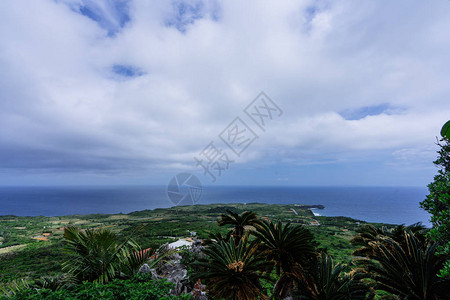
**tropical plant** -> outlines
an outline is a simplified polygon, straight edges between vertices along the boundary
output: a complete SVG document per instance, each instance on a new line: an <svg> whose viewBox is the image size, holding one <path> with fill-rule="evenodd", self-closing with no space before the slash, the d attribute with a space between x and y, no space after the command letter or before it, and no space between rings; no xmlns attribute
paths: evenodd
<svg viewBox="0 0 450 300"><path fill-rule="evenodd" d="M346 265L334 264L332 257L326 254L322 253L315 266L309 273L302 277L298 278L297 283L297 289L293 293L294 299L315 300L344 300L373 299L374 294L368 285L361 280L361 273L354 271L345 274Z"/></svg>
<svg viewBox="0 0 450 300"><path fill-rule="evenodd" d="M385 291L400 299L449 299L450 295L450 280L436 277L445 260L445 256L436 256L437 243L433 242L429 242L423 245L413 232L407 230L403 232L405 244L386 236L381 236L367 244L368 249L365 253L366 257L355 261L362 267L358 270L364 273L366 277L372 279L373 289Z"/></svg>
<svg viewBox="0 0 450 300"><path fill-rule="evenodd" d="M274 288L274 295L283 298L289 295L290 291L294 288L294 282L306 272L317 255L316 250L316 245L312 233L302 225L293 226L289 223L283 226L282 221L274 222L263 220L256 228L253 234L262 245L260 246L261 252L267 261L272 263L276 271L276 275L280 276Z"/></svg>
<svg viewBox="0 0 450 300"><path fill-rule="evenodd" d="M30 282L28 280L24 279L19 279L21 280L14 280L5 284L2 286L0 286L0 298L12 298L16 295L30 288L31 286Z"/></svg>
<svg viewBox="0 0 450 300"><path fill-rule="evenodd" d="M267 278L263 273L268 264L257 252L258 245L256 241L249 243L246 238L239 240L236 246L234 239L232 237L228 242L222 241L208 246L202 252L207 256L196 263L197 267L203 270L197 273L193 276L194 280L199 279L207 284L207 290L210 295L219 299L256 299L264 296L262 292L261 278Z"/></svg>
<svg viewBox="0 0 450 300"><path fill-rule="evenodd" d="M390 228L383 226L380 228L374 226L370 224L366 224L362 226L356 230L357 234L352 238L351 243L352 244L360 247L353 252L353 255L360 256L369 256L372 249L369 242L374 242L381 238L388 237L399 243L403 246L406 246L406 242L404 233L407 231L412 233L415 235L416 239L422 246L427 244L427 233L428 229L420 223L416 223L408 226L400 225Z"/></svg>
<svg viewBox="0 0 450 300"><path fill-rule="evenodd" d="M436 143L440 148L438 152L438 159L433 163L439 168L438 173L434 178L433 182L428 185L429 193L424 201L421 202L421 207L423 208L431 214L431 223L434 225L430 232L430 237L434 240L440 242L439 252L450 256L450 120L442 127L441 133L442 139ZM440 274L443 277L450 277L450 260L448 260Z"/></svg>
<svg viewBox="0 0 450 300"><path fill-rule="evenodd" d="M76 278L70 275L64 274L63 275L55 276L45 276L34 282L34 286L35 286L40 289L48 289L54 291L67 288L70 288L76 285Z"/></svg>
<svg viewBox="0 0 450 300"><path fill-rule="evenodd" d="M219 241L223 241L228 242L231 238L233 233L234 232L230 231L225 235L220 234L222 233L213 233L209 234L208 239L206 239L203 241L203 245L206 246L211 244L216 243Z"/></svg>
<svg viewBox="0 0 450 300"><path fill-rule="evenodd" d="M64 230L64 237L66 245L65 251L68 255L67 259L63 264L63 270L74 276L81 281L90 281L107 282L116 277L130 277L134 275L142 264L148 261L151 256L156 253L150 249L143 250L133 239L131 235L127 237L121 243L117 234L107 229L91 229L81 230L75 227L69 227ZM163 259L160 256L158 260Z"/></svg>
<svg viewBox="0 0 450 300"><path fill-rule="evenodd" d="M177 251L174 249L165 249L159 248L155 251L150 248L144 249L145 250L135 251L135 247L131 248L126 247L122 252L121 258L122 262L120 265L120 277L125 278L130 278L137 274L141 266L145 263L152 269L156 268L161 265L166 263Z"/></svg>
<svg viewBox="0 0 450 300"><path fill-rule="evenodd" d="M255 226L260 223L256 213L248 211L243 212L242 214L238 214L230 210L227 210L227 214L222 214L220 219L218 222L219 226L232 225L233 227L232 231L232 235L236 243L237 244L244 235L244 233Z"/></svg>

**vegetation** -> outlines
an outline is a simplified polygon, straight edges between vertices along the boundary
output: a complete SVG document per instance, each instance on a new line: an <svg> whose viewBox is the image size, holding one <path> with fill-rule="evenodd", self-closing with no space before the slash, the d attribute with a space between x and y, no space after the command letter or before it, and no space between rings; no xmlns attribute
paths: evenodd
<svg viewBox="0 0 450 300"><path fill-rule="evenodd" d="M261 283L263 279L274 284L272 296L276 299L283 299L290 295L300 299L372 299L376 298L391 299L448 299L450 295L450 280L440 278L436 275L447 257L443 255L436 255L437 243L427 239L427 231L420 223L409 226L383 227L379 228L372 225L363 225L358 229L358 233L351 241L357 248L354 252L355 258L353 263L348 265L334 263L332 257L317 248L312 233L303 225L293 225L287 223L262 220L242 232L243 236L238 243L232 238L228 240L220 240L216 243L210 243L204 251L206 258L196 265L203 268L194 277L206 281L209 294L218 298L233 299L250 299L263 298L268 296ZM245 211L241 216L228 211L234 220L250 214ZM229 222L230 225L236 226L236 222ZM230 232L235 232L236 228L230 228Z"/></svg>
<svg viewBox="0 0 450 300"><path fill-rule="evenodd" d="M227 210L227 214L221 214L221 218L218 222L219 226L230 225L234 226L230 232L234 239L236 243L240 243L239 242L243 236L245 231L249 229L250 227L258 225L260 222L255 212L245 211L240 215L230 210Z"/></svg>
<svg viewBox="0 0 450 300"><path fill-rule="evenodd" d="M429 193L426 199L420 205L432 215L431 220L433 227L430 233L430 237L439 243L439 253L450 255L450 142L449 138L450 134L450 121L444 125L441 132L442 138L438 143L439 149L438 153L439 157L434 163L439 169L438 174L434 177L434 181L428 185ZM450 260L447 260L440 274L441 277L450 277Z"/></svg>
<svg viewBox="0 0 450 300"><path fill-rule="evenodd" d="M131 214L24 218L9 216L0 218L0 223L4 245L0 249L0 263L4 297L20 299L185 299L193 296L189 293L178 297L170 295L171 283L164 280L157 281L136 272L145 261L152 268L165 258L165 253L158 249L162 243L195 234L206 242L202 254L194 253L185 248L180 252L192 286L206 284L206 291L212 299L281 299L289 294L296 299L448 299L450 288L448 278L438 278L438 274L448 256L438 251L440 243L430 239L427 229L419 224L397 226L382 224L371 224L343 217L315 217L307 207L295 206L296 215L291 205L229 204L225 205L200 205L136 212ZM24 257L34 259L35 269L30 270ZM44 261L51 263L41 267L38 253L45 253ZM40 235L47 239L36 240Z"/></svg>
<svg viewBox="0 0 450 300"><path fill-rule="evenodd" d="M206 281L210 295L217 298L236 299L240 299L247 300L256 299L262 295L262 286L260 279L266 277L262 274L266 269L269 263L257 252L258 244L254 241L248 244L247 239L240 239L236 246L234 239L232 237L228 242L222 241L212 244L203 251L208 258L197 263L197 267L203 267L205 270L194 275L194 278L199 278Z"/></svg>
<svg viewBox="0 0 450 300"><path fill-rule="evenodd" d="M254 203L246 204L219 204L187 206L141 211L128 214L119 214L109 215L105 214L46 217L41 216L33 217L0 216L0 285L16 279L27 278L31 280L37 280L43 276L57 276L63 274L61 262L65 260L64 228L74 226L83 229L96 229L107 228L116 234L118 241L123 241L132 234L134 240L139 242L142 249L157 249L162 244L190 236L190 232L196 232L196 236L201 239L206 239L212 234L221 234L225 237L229 231L225 226L219 226L217 220L228 210L240 213L248 210L256 213L262 218L277 220L294 224L304 224L314 235L321 248L326 249L338 262L348 262L354 247L348 243L358 227L365 222L343 217L314 217L308 206L294 205L274 205ZM147 225L136 232L135 228L142 225ZM296 210L297 216L292 210Z"/></svg>
<svg viewBox="0 0 450 300"><path fill-rule="evenodd" d="M343 273L346 266L334 263L329 255L318 252L312 233L303 225L284 224L280 221L276 222L262 220L254 223L254 227L246 227L238 244L232 238L227 241L223 239L215 243L209 243L203 252L207 256L196 265L204 268L194 276L206 282L209 294L218 298L233 299L249 299L264 298L270 295L276 299L282 299L292 294L300 299L372 299L374 293L369 285L363 282L356 273L350 274ZM250 215L246 211L240 215L228 212L234 220ZM262 282L272 283L272 293L263 288ZM229 232L235 232L236 228L231 227ZM236 226L236 222L229 222L231 226ZM220 222L226 217L222 216Z"/></svg>
<svg viewBox="0 0 450 300"><path fill-rule="evenodd" d="M143 250L129 235L124 241L119 241L117 234L108 229L91 229L81 230L75 227L69 227L64 230L64 238L67 245L65 250L67 254L67 258L63 264L63 270L81 282L85 281L105 283L116 277L129 278L134 276L143 264L149 262L154 267L166 256L159 254L156 259L150 260L150 256L155 256L159 253L150 249Z"/></svg>
<svg viewBox="0 0 450 300"><path fill-rule="evenodd" d="M8 299L12 298L21 300L38 299L64 300L67 299L107 299L113 300L122 299L140 299L144 300L173 299L189 299L192 297L188 294L178 297L169 295L170 288L173 288L173 284L165 280L155 281L145 274L139 274L130 279L124 280L115 279L106 284L97 282L87 282L67 288L52 289L35 284L25 284L25 288L19 288L14 291L4 294L0 299Z"/></svg>
<svg viewBox="0 0 450 300"><path fill-rule="evenodd" d="M406 247L405 232L411 232L422 247L428 243L426 236L428 231L421 223L417 223L408 226L400 225L390 228L383 226L379 228L369 224L364 225L355 231L358 233L352 238L351 243L359 247L353 253L353 255L366 257L371 255L373 248L373 243L389 238L398 243L403 247Z"/></svg>
<svg viewBox="0 0 450 300"><path fill-rule="evenodd" d="M331 256L322 253L319 259L315 262L314 267L309 273L297 278L297 289L293 292L294 298L307 299L334 299L338 300L343 299L373 299L374 293L368 284L362 281L363 275L359 272L355 271L351 273L346 273L345 271L347 267L341 264L335 264Z"/></svg>
<svg viewBox="0 0 450 300"><path fill-rule="evenodd" d="M280 277L275 284L274 295L281 298L288 296L294 285L295 279L301 276L307 269L309 262L313 259L316 254L315 244L313 241L314 238L310 231L301 225L293 226L290 224L283 225L281 221L275 223L268 221L263 221L256 229L253 233L261 244L260 248L263 255L267 261L272 263L275 269L276 275Z"/></svg>
<svg viewBox="0 0 450 300"><path fill-rule="evenodd" d="M384 291L400 299L448 299L450 295L450 279L440 279L437 275L445 260L445 255L436 256L437 243L427 240L423 230L418 230L419 226L408 227L400 226L391 230L375 230L370 226L365 226L352 242L361 246L354 254L365 257L356 261L361 267L356 271L365 273L365 277L371 279L374 289Z"/></svg>

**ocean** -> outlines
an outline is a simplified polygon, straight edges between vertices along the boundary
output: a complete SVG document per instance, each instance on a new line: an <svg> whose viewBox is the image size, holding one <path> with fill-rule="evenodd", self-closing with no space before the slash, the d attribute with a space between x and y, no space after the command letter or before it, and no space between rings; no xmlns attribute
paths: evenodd
<svg viewBox="0 0 450 300"><path fill-rule="evenodd" d="M247 203L256 202L274 204L321 204L326 208L314 210L314 213L325 216L345 216L369 222L378 222L396 224L409 224L420 222L430 227L429 214L419 207L419 202L423 200L427 193L427 188L405 187L267 187L245 186L208 186L203 188L201 197L196 204L227 203ZM49 216L102 213L108 214L115 213L127 213L140 210L171 207L175 205L168 199L166 186L119 186L115 187L0 187L0 215L33 216Z"/></svg>

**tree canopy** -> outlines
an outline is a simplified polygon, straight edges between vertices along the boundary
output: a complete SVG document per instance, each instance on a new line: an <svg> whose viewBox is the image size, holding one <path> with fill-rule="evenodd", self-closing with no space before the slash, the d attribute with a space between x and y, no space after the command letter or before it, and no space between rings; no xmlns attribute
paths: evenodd
<svg viewBox="0 0 450 300"><path fill-rule="evenodd" d="M433 182L428 185L429 193L424 201L421 202L421 207L423 208L431 214L431 222L433 226L430 232L430 235L432 239L440 243L439 254L450 255L450 120L443 127L441 131L442 138L438 141L437 145L439 146L438 157L434 164L439 168L438 173L434 178ZM441 277L450 277L450 260L447 261L440 274Z"/></svg>

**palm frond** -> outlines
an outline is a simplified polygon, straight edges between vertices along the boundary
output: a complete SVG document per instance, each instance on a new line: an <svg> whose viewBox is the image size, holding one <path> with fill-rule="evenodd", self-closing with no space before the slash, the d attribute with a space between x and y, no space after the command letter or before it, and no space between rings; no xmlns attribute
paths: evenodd
<svg viewBox="0 0 450 300"><path fill-rule="evenodd" d="M218 222L219 226L229 225L233 226L232 232L232 236L233 236L236 243L238 243L240 239L244 236L245 232L253 228L260 223L256 213L250 211L246 211L241 214L238 214L230 210L227 210L227 214L222 214L220 219Z"/></svg>
<svg viewBox="0 0 450 300"><path fill-rule="evenodd" d="M120 243L117 233L107 229L91 229L81 230L76 227L67 227L64 231L64 238L66 245L65 252L69 258L62 263L63 271L73 275L81 281L95 281L103 283L107 282L121 274L129 275L130 276L136 272L137 264L143 262L148 258L145 253L141 253L141 249L137 243L132 239L134 233L143 227L138 227Z"/></svg>
<svg viewBox="0 0 450 300"><path fill-rule="evenodd" d="M390 236L386 236L380 235L365 245L365 257L357 260L357 263L369 278L373 280L375 289L383 290L403 299L441 299L438 297L450 297L450 279L442 280L436 276L445 261L445 257L436 255L437 248L437 244L428 240L424 240L422 235L417 231L413 232L407 228L402 228L400 232L390 232Z"/></svg>
<svg viewBox="0 0 450 300"><path fill-rule="evenodd" d="M0 296L3 296L7 298L12 298L17 294L31 287L31 285L29 281L25 279L21 279L19 280L13 280L2 286L0 286Z"/></svg>
<svg viewBox="0 0 450 300"><path fill-rule="evenodd" d="M260 281L261 278L269 279L263 273L267 266L267 262L257 252L258 245L256 241L249 243L246 238L242 239L236 244L232 237L228 242L220 241L205 248L203 252L207 257L201 260L195 264L199 269L204 270L193 275L194 280L199 279L207 283L208 291L211 295L218 298L233 299L256 299L262 296L262 287Z"/></svg>

